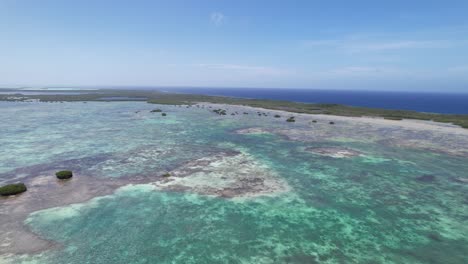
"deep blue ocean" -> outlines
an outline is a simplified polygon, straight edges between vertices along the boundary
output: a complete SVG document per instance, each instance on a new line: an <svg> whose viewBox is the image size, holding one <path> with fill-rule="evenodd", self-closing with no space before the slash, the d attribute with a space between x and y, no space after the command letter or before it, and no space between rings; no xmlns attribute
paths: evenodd
<svg viewBox="0 0 468 264"><path fill-rule="evenodd" d="M230 96L247 98L283 100L310 103L332 103L357 106L392 109L413 110L423 112L459 114L468 114L468 93L445 93L411 92L355 91L333 90L317 90L295 89L239 88L170 88L165 91L210 95Z"/></svg>
<svg viewBox="0 0 468 264"><path fill-rule="evenodd" d="M468 93L418 92L375 91L351 90L330 90L308 89L295 89L291 88L285 89L271 88L214 88L192 87L137 87L127 86L125 87L94 87L105 89L131 89L154 90L170 92L237 97L246 98L282 100L309 103L331 103L376 108L408 110L412 110L422 112L426 112L452 114L468 114ZM43 91L37 92L24 91L23 94L43 94ZM71 93L62 91L57 94L66 94Z"/></svg>

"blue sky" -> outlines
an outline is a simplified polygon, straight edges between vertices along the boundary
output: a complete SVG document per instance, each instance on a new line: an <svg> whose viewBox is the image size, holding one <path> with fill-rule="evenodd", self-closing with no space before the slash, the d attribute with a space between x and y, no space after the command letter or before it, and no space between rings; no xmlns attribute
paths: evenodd
<svg viewBox="0 0 468 264"><path fill-rule="evenodd" d="M468 92L468 1L397 1L311 1L242 1L153 1L29 0L0 0L0 84L4 86L31 85L40 86L63 85L94 86L187 86L240 87L292 87L296 88L434 91L449 91Z"/></svg>

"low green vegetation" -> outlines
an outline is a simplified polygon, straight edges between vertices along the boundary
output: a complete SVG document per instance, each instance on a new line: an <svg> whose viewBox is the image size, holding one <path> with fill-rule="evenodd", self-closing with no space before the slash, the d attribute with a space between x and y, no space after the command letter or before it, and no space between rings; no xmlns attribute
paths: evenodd
<svg viewBox="0 0 468 264"><path fill-rule="evenodd" d="M26 191L27 189L24 183L17 183L15 184L11 184L0 187L0 195L2 196L6 196L15 195Z"/></svg>
<svg viewBox="0 0 468 264"><path fill-rule="evenodd" d="M72 171L66 170L62 171L60 171L55 174L58 179L69 179L73 177L73 175Z"/></svg>
<svg viewBox="0 0 468 264"><path fill-rule="evenodd" d="M451 123L468 129L468 115L464 114L447 114L425 113L413 111L380 109L361 107L357 107L335 104L317 104L270 100L251 99L230 97L187 94L175 94L144 90L123 90L101 89L80 94L54 94L30 95L12 96L12 94L0 94L0 101L18 101L25 102L33 100L37 100L43 102L58 102L65 101L69 102L96 101L102 101L101 98L112 97L148 98L147 102L150 103L166 105L181 105L190 106L202 102L224 104L249 106L275 110L281 110L296 113L320 114L357 117L364 116L379 117L394 120L410 119L427 120L431 120L436 122ZM220 112L217 114L225 115ZM78 90L76 92L83 92Z"/></svg>
<svg viewBox="0 0 468 264"><path fill-rule="evenodd" d="M371 108L350 106L335 104L317 104L270 100L250 99L214 96L182 94L165 94L158 98L150 99L148 103L163 104L178 102L175 104L193 104L197 102L204 102L225 104L251 106L274 110L280 110L297 113L320 114L344 116L357 117L365 116L378 117L395 120L408 119L428 120L445 123L451 123L468 129L468 115L458 114L447 114L425 113L413 111L401 110L395 110Z"/></svg>
<svg viewBox="0 0 468 264"><path fill-rule="evenodd" d="M155 113L153 112L162 112L162 110L160 109L154 109L149 112Z"/></svg>
<svg viewBox="0 0 468 264"><path fill-rule="evenodd" d="M295 120L296 122L295 117L290 117L285 121L290 122L295 122Z"/></svg>
<svg viewBox="0 0 468 264"><path fill-rule="evenodd" d="M170 173L166 173L161 176L163 177L169 177L172 175Z"/></svg>
<svg viewBox="0 0 468 264"><path fill-rule="evenodd" d="M226 110L220 109L216 109L212 111L216 113L219 115L226 115L226 113L227 115Z"/></svg>

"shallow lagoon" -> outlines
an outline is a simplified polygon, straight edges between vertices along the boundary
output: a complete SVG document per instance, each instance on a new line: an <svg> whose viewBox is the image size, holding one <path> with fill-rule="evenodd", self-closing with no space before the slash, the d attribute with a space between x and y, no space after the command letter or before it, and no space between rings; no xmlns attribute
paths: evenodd
<svg viewBox="0 0 468 264"><path fill-rule="evenodd" d="M467 184L459 179L467 178L468 156L450 155L449 151L428 151L425 144L388 144L383 138L414 137L414 131L396 132L394 128L376 129L371 135L353 134L353 124L329 125L325 118L315 125L298 118L296 123L285 123L285 117L258 116L257 110L229 107L227 116L219 116L202 107L157 106L138 102L34 103L0 102L0 119L2 123L0 133L0 182L5 183L16 179L29 180L66 167L73 169L80 176L106 181L125 179L125 184L111 193L83 202L32 212L23 222L31 232L55 244L45 251L11 255L4 249L0 262L15 263L409 263L468 263L468 207ZM245 158L240 161L230 159L209 163L212 172L193 170L195 177L185 176L184 180L213 178L213 181L231 181L217 174L227 171L260 172L277 179L284 188L261 196L243 195L240 191L228 196L210 192L218 182L206 183L210 189L166 188L164 184L154 184L164 172L175 172L185 164L221 153L241 153ZM350 157L338 158L307 151L313 149L335 148L351 149L363 154ZM433 136L443 141L438 145L453 144L452 139L467 140L463 136L449 137ZM160 107L168 116L148 112ZM253 133L238 133L249 128L256 128ZM8 206L10 200L0 200L0 206ZM8 248L8 241L2 241L0 247ZM231 116L236 110L240 114Z"/></svg>

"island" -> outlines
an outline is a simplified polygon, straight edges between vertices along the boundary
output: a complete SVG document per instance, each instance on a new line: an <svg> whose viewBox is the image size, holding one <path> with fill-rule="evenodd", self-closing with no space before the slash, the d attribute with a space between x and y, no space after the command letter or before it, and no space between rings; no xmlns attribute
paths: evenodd
<svg viewBox="0 0 468 264"><path fill-rule="evenodd" d="M62 171L55 172L57 173L55 174L57 178L62 180L67 179L69 179L73 177L73 175L72 171L66 170Z"/></svg>
<svg viewBox="0 0 468 264"><path fill-rule="evenodd" d="M16 195L24 192L28 189L27 188L24 183L17 183L15 184L10 184L0 187L0 195L3 196L7 196Z"/></svg>
<svg viewBox="0 0 468 264"><path fill-rule="evenodd" d="M0 101L31 102L31 101L50 102L76 102L99 101L107 101L106 98L122 98L114 101L142 101L141 98L145 98L148 103L163 105L185 105L189 107L200 102L229 105L240 105L273 110L278 110L296 113L318 114L342 116L357 117L365 116L368 117L378 117L397 121L405 119L413 119L455 124L464 128L468 128L468 115L460 114L449 114L427 113L405 110L395 110L350 106L337 104L309 103L304 103L276 100L249 99L245 98L230 97L189 94L171 93L154 91L140 90L96 89L97 90L83 92L79 90L70 90L71 94L55 94L51 91L45 94L31 95L16 94L17 90L7 89L2 89L6 92L0 94ZM220 115L227 115L225 109L216 109L216 113ZM160 109L155 109L151 111L159 112ZM11 90L11 94L4 93ZM23 90L25 93L29 90Z"/></svg>

